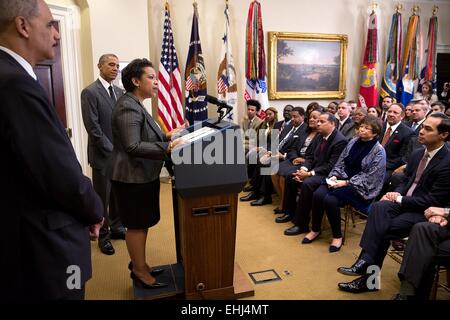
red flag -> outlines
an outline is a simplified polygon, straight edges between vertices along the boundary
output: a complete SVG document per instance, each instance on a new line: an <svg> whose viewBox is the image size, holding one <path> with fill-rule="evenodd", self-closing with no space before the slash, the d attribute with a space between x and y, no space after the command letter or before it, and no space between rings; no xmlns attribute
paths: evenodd
<svg viewBox="0 0 450 320"><path fill-rule="evenodd" d="M369 17L369 22L367 39L364 57L361 74L361 82L359 95L359 99L360 105L365 107L376 106L378 98L377 93L377 81L376 64L378 60L377 18L374 10Z"/></svg>

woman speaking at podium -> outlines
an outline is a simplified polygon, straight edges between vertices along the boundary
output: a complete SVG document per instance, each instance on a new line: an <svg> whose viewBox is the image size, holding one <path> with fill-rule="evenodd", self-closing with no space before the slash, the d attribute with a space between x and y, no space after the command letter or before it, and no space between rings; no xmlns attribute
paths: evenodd
<svg viewBox="0 0 450 320"><path fill-rule="evenodd" d="M110 209L119 214L123 224L127 228L126 237L126 244L131 260L129 267L131 277L138 286L149 289L166 286L166 284L158 282L156 276L164 270L158 269L151 269L146 262L145 250L148 229L158 223L160 219L160 207L159 203L160 189L160 172L165 160L170 160L170 153L173 147L182 141L178 140L170 141L172 134L181 130L183 126L164 135L159 126L143 106L143 100L155 97L158 89L158 82L156 73L151 62L146 59L134 59L122 72L122 81L126 92L117 102L113 111L112 120L113 141L114 147L108 168L111 179L111 192Z"/></svg>

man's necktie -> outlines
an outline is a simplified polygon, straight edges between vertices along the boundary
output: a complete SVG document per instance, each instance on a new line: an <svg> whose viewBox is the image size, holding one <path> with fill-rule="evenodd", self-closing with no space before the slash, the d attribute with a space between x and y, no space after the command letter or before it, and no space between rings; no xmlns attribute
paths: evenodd
<svg viewBox="0 0 450 320"><path fill-rule="evenodd" d="M116 99L114 94L113 87L111 84L108 89L109 90L109 94L112 101L114 104L116 101Z"/></svg>
<svg viewBox="0 0 450 320"><path fill-rule="evenodd" d="M290 131L280 142L278 148L278 150L281 150L284 145L293 135L296 129L294 126Z"/></svg>
<svg viewBox="0 0 450 320"><path fill-rule="evenodd" d="M389 140L390 139L392 130L390 126L386 131L381 143L383 147L386 145Z"/></svg>
<svg viewBox="0 0 450 320"><path fill-rule="evenodd" d="M327 141L324 137L322 140L319 148L321 149L319 149L321 154L322 152L323 154Z"/></svg>
<svg viewBox="0 0 450 320"><path fill-rule="evenodd" d="M430 157L429 153L425 151L424 155L421 160L418 166L413 184L411 186L408 190L406 196L411 196L413 193L425 169L427 162Z"/></svg>
<svg viewBox="0 0 450 320"><path fill-rule="evenodd" d="M417 122L413 122L411 127L413 131L414 130L415 131L419 125L418 124Z"/></svg>

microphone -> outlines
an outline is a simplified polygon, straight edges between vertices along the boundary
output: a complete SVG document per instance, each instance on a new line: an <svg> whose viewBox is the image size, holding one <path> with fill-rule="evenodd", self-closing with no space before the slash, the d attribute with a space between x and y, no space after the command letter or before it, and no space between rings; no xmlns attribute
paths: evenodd
<svg viewBox="0 0 450 320"><path fill-rule="evenodd" d="M206 101L210 103L218 106L222 108L225 108L230 111L234 108L233 107L227 104L226 101L220 100L215 97L208 95L206 95Z"/></svg>

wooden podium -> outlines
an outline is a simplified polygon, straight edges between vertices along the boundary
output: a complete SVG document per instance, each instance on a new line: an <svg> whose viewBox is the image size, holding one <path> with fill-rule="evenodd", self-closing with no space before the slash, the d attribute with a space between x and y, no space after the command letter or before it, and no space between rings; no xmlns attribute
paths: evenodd
<svg viewBox="0 0 450 320"><path fill-rule="evenodd" d="M238 194L242 189L247 179L242 143L239 126L228 122L215 123L211 120L207 120L198 125L187 128L189 143L173 154L175 183L173 189L177 259L184 266L184 290L186 299L234 299L254 295L254 290L249 281L235 262L235 252ZM207 149L210 144L220 138L223 143L216 150L215 156L218 163L207 164L203 156L201 161L195 161L194 154ZM200 128L205 128L209 133L199 138L195 136L195 132ZM182 161L175 161L174 156L181 157L190 149L190 156ZM230 152L234 154L230 162ZM229 134L231 130L234 135Z"/></svg>

